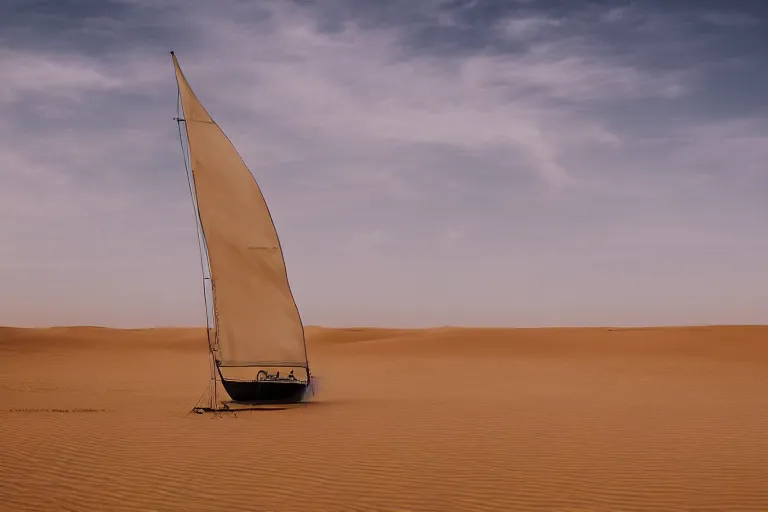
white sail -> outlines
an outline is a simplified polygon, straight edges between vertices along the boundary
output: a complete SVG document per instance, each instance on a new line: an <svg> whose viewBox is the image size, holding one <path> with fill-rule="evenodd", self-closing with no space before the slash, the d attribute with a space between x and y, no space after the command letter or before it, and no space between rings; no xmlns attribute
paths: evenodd
<svg viewBox="0 0 768 512"><path fill-rule="evenodd" d="M258 184L230 141L201 104L183 74L175 55L173 59L185 121L194 187L201 225L205 237L211 278L214 319L214 348L218 367L229 369L231 375L222 377L237 380L256 380L253 369L295 367L297 379L306 380L307 356L302 322L289 286L285 263L274 224Z"/></svg>

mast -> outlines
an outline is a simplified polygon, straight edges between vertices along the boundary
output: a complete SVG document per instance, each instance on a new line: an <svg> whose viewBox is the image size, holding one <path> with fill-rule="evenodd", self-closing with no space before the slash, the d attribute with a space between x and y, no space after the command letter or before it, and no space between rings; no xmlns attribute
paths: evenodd
<svg viewBox="0 0 768 512"><path fill-rule="evenodd" d="M210 315L207 292L209 284L211 288L211 298L213 303L213 282L211 278L211 271L208 257L207 244L198 206L194 183L194 176L187 155L189 145L187 136L186 123L183 113L179 83L176 76L177 93L176 120L186 176L195 218L201 273L201 282L206 321L206 336L210 359L210 383L207 391L210 409L216 409L217 403L217 377L215 340L217 339L216 332L217 327L215 319L215 305L214 314ZM176 61L174 50L169 52L173 60ZM213 325L215 335L211 336L211 324ZM187 144L185 149L184 141L186 137Z"/></svg>

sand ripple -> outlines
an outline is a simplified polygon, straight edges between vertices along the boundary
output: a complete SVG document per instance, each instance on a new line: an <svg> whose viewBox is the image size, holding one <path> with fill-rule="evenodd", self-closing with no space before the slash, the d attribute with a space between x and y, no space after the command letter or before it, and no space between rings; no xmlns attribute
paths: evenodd
<svg viewBox="0 0 768 512"><path fill-rule="evenodd" d="M483 511L755 511L768 509L768 377L761 353L750 359L730 349L707 347L707 357L678 350L639 354L635 343L626 358L617 350L517 347L514 332L500 339L496 357L487 357L494 345L486 340L480 355L470 347L483 333L461 331L467 345L462 354L455 332L450 350L429 360L399 332L393 338L364 332L358 345L347 331L336 340L326 331L311 346L315 370L322 379L322 395L307 407L246 413L214 419L186 413L206 385L206 353L183 344L201 341L188 333L163 333L164 343L154 346L158 333L142 332L110 344L45 342L45 349L24 350L17 334L0 340L7 355L0 362L0 510L157 511L247 510L252 511ZM729 354L724 362L716 358L721 351Z"/></svg>

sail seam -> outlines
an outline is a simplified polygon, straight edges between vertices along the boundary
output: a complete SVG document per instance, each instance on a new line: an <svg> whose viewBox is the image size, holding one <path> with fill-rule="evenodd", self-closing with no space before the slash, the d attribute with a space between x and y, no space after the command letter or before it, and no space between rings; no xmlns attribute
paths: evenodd
<svg viewBox="0 0 768 512"><path fill-rule="evenodd" d="M252 367L305 367L307 362L303 361L302 362L296 361L271 361L249 362L239 362L217 361L218 366L224 368L237 368L241 367L245 368Z"/></svg>

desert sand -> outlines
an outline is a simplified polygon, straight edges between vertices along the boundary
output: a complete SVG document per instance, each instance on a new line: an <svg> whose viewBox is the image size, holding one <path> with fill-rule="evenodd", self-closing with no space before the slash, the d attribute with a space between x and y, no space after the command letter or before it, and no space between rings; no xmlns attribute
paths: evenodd
<svg viewBox="0 0 768 512"><path fill-rule="evenodd" d="M116 330L92 327L37 329L0 328L0 510L151 511L476 511L768 511L768 326L633 329L479 329L443 328L421 330L308 328L308 351L320 390L310 403L282 410L243 412L218 418L189 412L208 385L209 363L203 329Z"/></svg>

